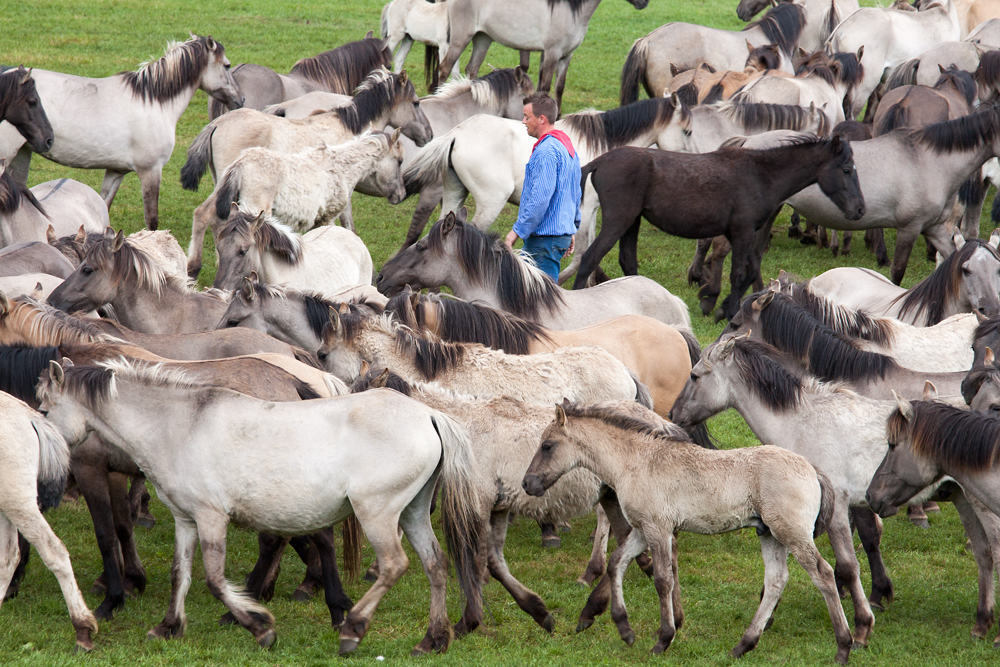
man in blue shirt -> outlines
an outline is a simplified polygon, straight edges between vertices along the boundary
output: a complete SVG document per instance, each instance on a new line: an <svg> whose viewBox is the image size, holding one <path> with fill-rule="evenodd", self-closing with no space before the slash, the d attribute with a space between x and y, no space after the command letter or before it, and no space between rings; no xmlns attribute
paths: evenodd
<svg viewBox="0 0 1000 667"><path fill-rule="evenodd" d="M535 260L539 268L554 280L558 279L561 258L573 251L575 233L580 225L581 171L579 160L568 136L563 132L554 128L552 121L559 114L556 102L546 93L537 93L524 100L523 121L530 137L538 139L526 166L517 222L504 241L510 248L518 238L524 239L523 250Z"/></svg>

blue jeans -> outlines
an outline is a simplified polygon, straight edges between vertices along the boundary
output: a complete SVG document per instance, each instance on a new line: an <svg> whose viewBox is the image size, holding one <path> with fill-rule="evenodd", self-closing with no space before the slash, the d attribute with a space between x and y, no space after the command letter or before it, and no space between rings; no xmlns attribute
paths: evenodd
<svg viewBox="0 0 1000 667"><path fill-rule="evenodd" d="M555 236L538 236L532 235L523 240L523 250L533 258L539 268L554 280L558 280L560 269L560 261L570 247L572 236L567 234Z"/></svg>

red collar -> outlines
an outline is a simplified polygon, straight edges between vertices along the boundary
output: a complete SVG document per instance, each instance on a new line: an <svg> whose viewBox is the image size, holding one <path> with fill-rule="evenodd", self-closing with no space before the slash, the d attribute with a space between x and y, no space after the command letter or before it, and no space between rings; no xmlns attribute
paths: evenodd
<svg viewBox="0 0 1000 667"><path fill-rule="evenodd" d="M533 147L532 151L533 153L536 147L547 137L551 136L561 142L567 150L571 157L575 157L575 150L569 137L561 130L554 129L543 135L537 140Z"/></svg>

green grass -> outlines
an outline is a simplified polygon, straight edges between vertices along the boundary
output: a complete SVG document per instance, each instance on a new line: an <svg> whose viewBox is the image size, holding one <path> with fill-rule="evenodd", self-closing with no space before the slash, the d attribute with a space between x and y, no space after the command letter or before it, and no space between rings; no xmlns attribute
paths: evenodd
<svg viewBox="0 0 1000 667"><path fill-rule="evenodd" d="M730 664L727 651L735 645L756 608L763 578L757 539L750 530L716 537L682 534L680 572L687 621L665 657L648 654L659 613L652 584L633 566L625 577L625 594L639 642L631 649L622 644L606 615L581 636L572 632L587 593L574 582L587 560L592 519L575 521L560 550L541 550L537 527L521 519L511 529L506 553L514 575L542 596L558 619L555 635L548 636L527 617L496 582L486 587L486 624L480 631L455 643L446 655L422 659L435 664ZM186 38L189 30L219 38L233 62L257 62L285 72L296 60L360 37L377 26L381 3L373 0L291 3L187 0L71 2L67 0L38 0L4 6L0 14L0 58L2 62L102 77L160 55L166 40ZM59 589L35 554L21 595L0 610L0 665L127 664L321 665L336 660L337 637L321 600L295 604L289 597L305 571L295 558L286 558L274 600L267 605L277 618L278 644L272 651L261 651L242 628L216 626L223 609L202 584L202 567L197 559L187 606L189 625L185 638L168 642L146 642L145 632L162 619L167 601L174 530L165 506L153 503L159 523L153 530L138 529L139 550L150 580L145 595L127 602L114 621L102 623L92 656L71 655L72 634ZM853 664L968 664L997 659L990 644L969 639L976 601L976 571L953 507L945 505L942 515L931 515L932 530L920 531L899 517L887 521L883 552L896 586L896 602L878 617L870 648L852 655ZM564 110L617 105L618 72L633 40L665 22L679 20L739 29L731 0L654 0L641 12L621 0L606 0L599 8L569 71ZM833 658L834 643L824 604L795 563L773 626L744 664L826 664ZM377 655L401 663L427 627L428 586L411 551L412 569L385 598L358 653L348 662L371 664ZM684 280L695 242L671 238L644 225L639 244L640 270L683 298L692 310L695 332L706 345L722 328L698 314L696 291ZM199 92L178 125L177 148L164 173L159 220L187 247L192 209L209 194L182 191L178 181L187 146L207 121L205 95ZM767 279L782 269L808 277L839 265L877 267L859 239L849 257L833 258L828 250L802 246L786 237L787 216L781 217L762 269ZM415 202L393 207L383 200L354 196L356 225L378 267L400 246ZM86 590L102 569L88 513L82 503L67 503L47 516L69 549L80 585ZM132 232L142 228L142 210L137 177L127 176L111 212L113 226ZM254 534L233 527L229 534L228 577L236 582L249 572L256 554ZM757 442L741 418L730 411L709 424L725 447L749 446ZM35 158L31 184L67 175L99 188L101 173L69 169ZM931 272L920 240L915 248L904 285L910 286ZM516 65L516 53L495 45L486 61L499 67ZM514 221L514 208L508 207L494 228L504 233ZM453 581L448 589L452 619L459 614L458 590ZM202 282L211 282L214 264L209 240ZM620 273L613 253L602 265L612 277ZM420 48L409 58L412 71L420 71ZM368 586L351 584L349 594L357 600ZM832 558L826 538L820 538L824 556ZM102 598L87 594L93 608Z"/></svg>

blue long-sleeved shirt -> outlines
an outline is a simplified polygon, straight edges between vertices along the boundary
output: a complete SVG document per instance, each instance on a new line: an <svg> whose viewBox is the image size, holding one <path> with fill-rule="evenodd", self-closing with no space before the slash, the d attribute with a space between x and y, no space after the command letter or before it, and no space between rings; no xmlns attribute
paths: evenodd
<svg viewBox="0 0 1000 667"><path fill-rule="evenodd" d="M518 236L523 239L531 235L548 236L575 234L580 224L581 170L578 156L571 156L563 144L554 137L547 135L533 152L526 166L518 217L513 229Z"/></svg>

